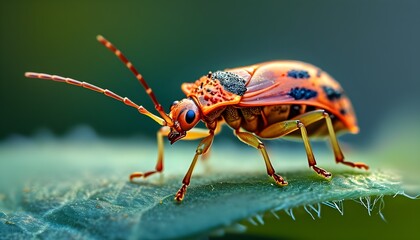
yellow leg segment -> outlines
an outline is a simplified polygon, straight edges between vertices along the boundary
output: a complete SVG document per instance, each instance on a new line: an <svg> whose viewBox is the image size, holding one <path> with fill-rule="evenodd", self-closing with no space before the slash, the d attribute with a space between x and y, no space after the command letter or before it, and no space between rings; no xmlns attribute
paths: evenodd
<svg viewBox="0 0 420 240"><path fill-rule="evenodd" d="M369 166L364 163L358 162L354 163L352 162L344 161L344 156L338 143L334 128L333 127L332 121L329 115L326 111L322 110L318 110L310 112L309 112L296 117L296 119L298 119L306 126L307 126L312 123L322 119L324 118L326 122L327 127L331 144L335 157L336 163L340 163L353 167L362 168L368 171L369 167Z"/></svg>
<svg viewBox="0 0 420 240"><path fill-rule="evenodd" d="M207 152L210 148L214 138L214 132L210 130L210 134L201 141L196 150L196 153L190 166L182 182L183 183L181 187L176 194L174 199L179 202L182 201L186 193L188 185L190 184L190 180L196 163L199 156Z"/></svg>
<svg viewBox="0 0 420 240"><path fill-rule="evenodd" d="M334 153L336 161L336 163L341 163L349 166L367 170L370 168L367 164L360 162L355 162L355 163L347 161L344 161L344 156L338 143L336 136L331 119L328 113L324 112L324 116L326 120L327 126L329 133L330 140Z"/></svg>
<svg viewBox="0 0 420 240"><path fill-rule="evenodd" d="M305 127L311 124L320 120L325 119L329 133L330 141L334 152L335 158L337 163L342 163L349 166L361 168L368 169L367 165L363 163L355 163L344 161L344 157L338 143L333 126L331 119L329 115L326 111L322 110L316 110L298 116L291 120L281 122L273 124L264 129L258 134L260 137L272 139L281 137L286 135L300 128L301 133L308 159L309 166L318 174L326 178L330 178L331 174L323 169L316 166L316 161L311 148L308 135Z"/></svg>
<svg viewBox="0 0 420 240"><path fill-rule="evenodd" d="M238 138L240 140L246 144L260 150L261 152L266 165L267 173L269 176L273 178L278 185L283 186L287 185L288 183L281 176L276 174L274 169L271 163L265 147L263 143L254 135L250 133L244 132L240 132L238 128L234 133Z"/></svg>
<svg viewBox="0 0 420 240"><path fill-rule="evenodd" d="M309 167L311 167L315 172L323 177L327 178L327 179L331 177L331 173L328 172L323 169L316 166L316 161L314 156L312 150L307 133L304 122L308 124L313 123L309 121L308 122L308 118L313 121L319 121L318 117L315 115L310 115L306 117L305 116L304 121L296 120L289 120L273 124L269 126L265 129L261 131L258 135L265 138L279 138L299 129L300 129L307 156ZM322 114L321 117L322 120Z"/></svg>
<svg viewBox="0 0 420 240"><path fill-rule="evenodd" d="M316 161L310 144L305 125L301 122L298 122L297 126L300 128L302 137L307 155L309 167L310 167L319 175L327 179L330 179L332 175L331 174L331 173L323 169L316 166Z"/></svg>

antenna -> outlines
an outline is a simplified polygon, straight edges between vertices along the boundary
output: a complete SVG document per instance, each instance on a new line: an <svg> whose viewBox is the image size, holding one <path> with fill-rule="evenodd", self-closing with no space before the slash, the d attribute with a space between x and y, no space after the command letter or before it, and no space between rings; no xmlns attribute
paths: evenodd
<svg viewBox="0 0 420 240"><path fill-rule="evenodd" d="M164 112L163 108L159 102L158 102L156 97L153 91L148 85L144 78L143 77L137 70L129 60L125 57L123 53L114 46L111 42L106 39L101 35L97 35L97 40L116 55L125 65L135 76L144 88L146 92L154 103L156 109L164 120L165 120L167 126L172 126L173 122L171 118Z"/></svg>
<svg viewBox="0 0 420 240"><path fill-rule="evenodd" d="M163 126L167 123L161 118L151 113L146 109L142 106L136 104L126 97L122 97L107 89L104 89L94 85L86 82L82 82L71 78L62 77L60 76L41 73L30 72L26 72L24 77L31 78L50 80L58 82L62 82L76 86L85 88L94 91L101 93L116 100L120 101L129 106L135 108L142 114L146 115L151 118L159 124Z"/></svg>

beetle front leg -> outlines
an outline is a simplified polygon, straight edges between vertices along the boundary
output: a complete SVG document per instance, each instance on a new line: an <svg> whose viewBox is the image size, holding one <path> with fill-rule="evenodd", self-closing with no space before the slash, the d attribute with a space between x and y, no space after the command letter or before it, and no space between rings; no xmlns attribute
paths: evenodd
<svg viewBox="0 0 420 240"><path fill-rule="evenodd" d="M163 170L163 158L164 150L163 137L168 135L170 131L170 127L165 126L161 128L160 128L157 133L158 155L157 163L154 171L149 171L144 173L140 172L135 172L131 174L130 175L130 181L133 181L134 178L138 178L142 177L146 178L151 175L155 173L162 172Z"/></svg>
<svg viewBox="0 0 420 240"><path fill-rule="evenodd" d="M162 172L164 164L163 165L164 151L164 143L163 138L167 136L170 132L170 128L166 126L160 128L157 133L158 155L157 163L154 171L142 172L135 172L131 174L130 175L130 181L133 181L133 179L142 177L146 178L151 175ZM187 132L186 136L182 139L180 140L194 140L203 138L207 136L208 136L208 129L194 128ZM216 134L221 131L220 130L216 129Z"/></svg>
<svg viewBox="0 0 420 240"><path fill-rule="evenodd" d="M209 136L208 136L201 141L197 147L195 155L191 164L182 182L183 183L181 187L176 194L174 199L179 202L182 201L186 193L188 185L190 184L190 180L196 163L199 156L207 152L210 148L214 138L214 133L215 132L211 131Z"/></svg>

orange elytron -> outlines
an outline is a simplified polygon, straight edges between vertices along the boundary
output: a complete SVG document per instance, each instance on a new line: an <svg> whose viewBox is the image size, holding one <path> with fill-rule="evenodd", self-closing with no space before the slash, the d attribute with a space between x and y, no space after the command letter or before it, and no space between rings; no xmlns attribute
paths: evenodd
<svg viewBox="0 0 420 240"><path fill-rule="evenodd" d="M294 61L272 61L249 66L208 73L193 83L185 83L180 86L187 97L173 103L168 114L163 109L152 90L148 85L141 74L135 69L133 65L118 49L102 36L98 36L97 40L114 53L131 71L142 85L153 102L160 117L155 115L126 97L122 97L110 91L85 82L59 76L40 73L26 72L25 76L29 78L36 78L63 82L102 93L138 110L142 114L148 116L162 126L157 134L158 152L158 158L155 170L142 173L138 172L130 174L130 180L141 177L145 178L155 173L162 172L163 168L163 137L167 136L171 144L179 140L202 139L197 148L191 164L182 182L182 186L175 195L175 200L182 201L186 193L194 167L199 156L209 151L214 137L220 130L222 125L226 124L232 128L235 135L239 140L261 151L266 167L267 173L278 185L283 186L289 184L280 175L276 174L265 148L260 139L275 139L285 136L302 138L307 155L309 165L316 173L325 178L331 178L331 173L317 166L308 137L329 137L335 157L336 162L353 167L368 169L367 165L363 163L354 163L345 160L336 138L336 132L343 132L358 133L358 128L355 115L350 101L343 91L341 87L331 76L314 66L306 63ZM207 129L194 128L200 120L204 122Z"/></svg>

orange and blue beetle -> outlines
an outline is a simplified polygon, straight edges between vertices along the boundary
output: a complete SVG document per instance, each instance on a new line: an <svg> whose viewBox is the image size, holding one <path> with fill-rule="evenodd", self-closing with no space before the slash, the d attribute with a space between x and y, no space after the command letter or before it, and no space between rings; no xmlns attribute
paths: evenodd
<svg viewBox="0 0 420 240"><path fill-rule="evenodd" d="M341 163L353 167L368 169L367 164L345 161L336 137L336 132L349 132L354 134L359 131L353 109L350 101L339 84L329 74L314 66L306 63L295 61L272 61L244 67L229 69L222 71L210 72L193 83L185 83L180 86L187 97L172 104L169 114L165 113L152 90L130 61L112 44L102 36L98 36L97 40L114 53L131 71L142 85L153 102L160 117L151 113L143 107L136 104L126 97L122 97L110 91L85 82L59 76L40 73L26 72L25 76L29 78L36 78L63 82L102 93L137 109L140 113L148 116L162 126L157 134L158 152L158 158L155 170L142 173L137 171L130 175L130 180L141 177L145 178L155 173L162 172L163 168L163 137L166 136L172 144L181 139L187 140L202 139L197 148L192 162L175 197L175 201L182 201L189 185L191 176L198 157L208 152L212 144L215 135L220 132L222 125L226 124L232 128L236 137L243 142L261 151L266 167L267 173L278 185L283 186L289 184L281 176L276 173L271 163L265 147L260 139L274 139L286 136L302 138L305 148L309 165L316 173L325 178L331 178L331 173L317 166L308 137L329 137L335 157L337 163ZM204 123L207 129L194 128L201 119Z"/></svg>

